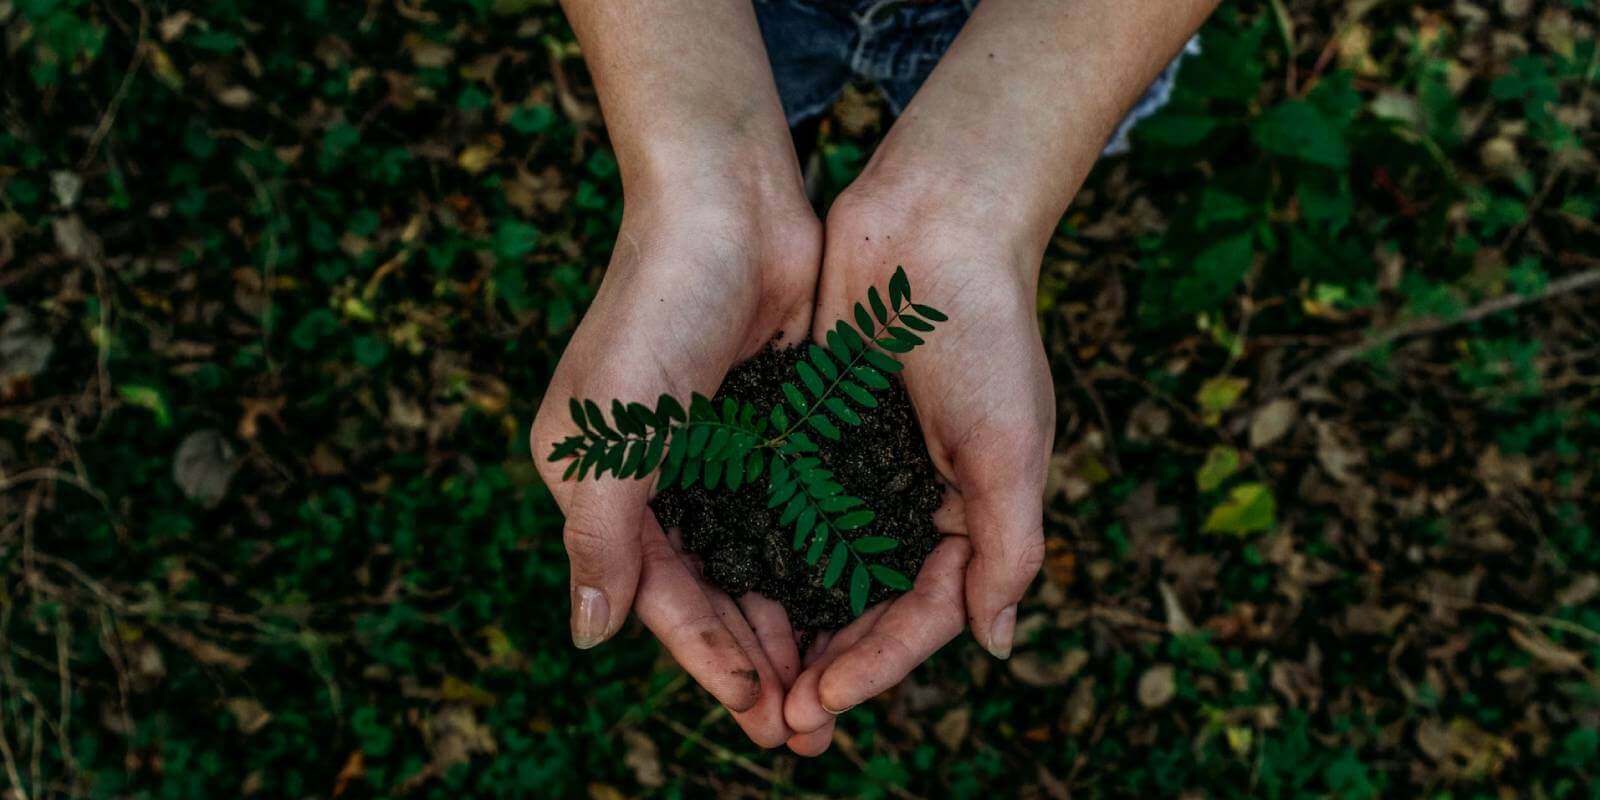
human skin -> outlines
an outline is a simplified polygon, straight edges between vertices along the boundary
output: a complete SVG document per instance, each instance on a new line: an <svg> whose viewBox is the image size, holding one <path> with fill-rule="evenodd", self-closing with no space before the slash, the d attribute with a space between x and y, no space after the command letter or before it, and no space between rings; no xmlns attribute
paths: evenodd
<svg viewBox="0 0 1600 800"><path fill-rule="evenodd" d="M736 603L708 586L662 531L646 504L650 487L639 481L562 482L554 464L541 467L568 519L563 535L572 563L574 642L591 647L617 632L631 607L684 667L730 711L756 743L814 756L830 743L837 714L889 688L965 627L996 657L1010 656L1018 603L1043 559L1041 491L1054 431L1053 390L1034 311L1039 266L1051 232L1121 116L1216 4L1208 0L984 0L864 170L828 213L825 243L801 192L799 174L750 4L733 0L662 0L652 3L567 0L564 4L595 80L623 179L625 212L615 254L599 293L559 364L531 434L538 453L571 432L565 406L570 396L651 402L660 392L711 394L729 367L778 335L795 342L815 323L817 335L847 315L850 303L904 264L916 293L951 316L935 338L906 357L905 380L935 464L951 491L935 522L946 535L909 593L878 606L836 634L822 636L802 663L782 608L750 593Z"/></svg>
<svg viewBox="0 0 1600 800"><path fill-rule="evenodd" d="M1044 558L1042 493L1054 434L1054 392L1035 312L1039 267L1054 228L1121 117L1215 7L1215 0L984 0L859 176L830 209L814 327L818 338L867 290L904 265L916 295L951 317L925 345L905 356L904 379L936 468L949 489L935 522L947 536L925 566L911 592L879 606L831 637L790 689L785 710L794 752L812 756L828 748L837 714L891 687L966 627L993 656L1007 658L1013 646L1017 606Z"/></svg>
<svg viewBox="0 0 1600 800"><path fill-rule="evenodd" d="M822 243L820 223L809 205L754 15L748 0L667 0L650 4L570 1L565 9L590 66L609 128L624 188L624 211L616 246L599 290L556 368L529 435L536 454L572 433L568 398L619 399L653 405L660 394L713 393L730 367L773 341L799 342L809 330ZM780 605L750 592L736 601L702 581L698 567L662 529L648 505L650 481L561 481L564 466L539 459L541 473L567 518L562 534L571 565L572 636L576 647L592 648L617 633L631 609L693 677L730 711L754 742L777 747L792 735L781 713L786 690L801 667L795 636Z"/></svg>

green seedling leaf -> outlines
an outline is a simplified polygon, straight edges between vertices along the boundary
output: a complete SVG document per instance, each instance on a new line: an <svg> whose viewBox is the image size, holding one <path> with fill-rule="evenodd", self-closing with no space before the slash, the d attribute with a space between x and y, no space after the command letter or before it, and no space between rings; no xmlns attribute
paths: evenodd
<svg viewBox="0 0 1600 800"><path fill-rule="evenodd" d="M825 350L814 344L809 346L808 353L812 366L830 381L838 377L838 368Z"/></svg>
<svg viewBox="0 0 1600 800"><path fill-rule="evenodd" d="M828 557L828 565L823 578L824 588L833 588L842 576L848 560L849 550L848 545L842 539L837 541Z"/></svg>
<svg viewBox="0 0 1600 800"><path fill-rule="evenodd" d="M802 361L795 364L795 369L801 380L814 397L821 397L825 390L824 382L810 364Z"/></svg>
<svg viewBox="0 0 1600 800"><path fill-rule="evenodd" d="M899 542L892 538L881 536L868 536L855 540L852 544L857 553L864 554L876 554L890 551L898 547Z"/></svg>
<svg viewBox="0 0 1600 800"><path fill-rule="evenodd" d="M912 588L912 582L903 574L889 567L874 564L869 566L872 577L881 583L893 589L904 591Z"/></svg>
<svg viewBox="0 0 1600 800"><path fill-rule="evenodd" d="M868 509L863 509L848 513L835 520L835 525L841 530L855 530L870 524L875 518L875 513Z"/></svg>
<svg viewBox="0 0 1600 800"><path fill-rule="evenodd" d="M849 595L852 614L858 616L862 614L865 609L871 582L870 574L864 565L858 563L853 570L850 581Z"/></svg>

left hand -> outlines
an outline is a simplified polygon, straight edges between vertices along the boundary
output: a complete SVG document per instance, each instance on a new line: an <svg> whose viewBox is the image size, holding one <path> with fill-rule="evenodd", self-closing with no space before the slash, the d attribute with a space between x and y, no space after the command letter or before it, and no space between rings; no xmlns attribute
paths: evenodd
<svg viewBox="0 0 1600 800"><path fill-rule="evenodd" d="M1010 656L1018 603L1044 559L1042 496L1054 431L1053 387L1036 317L1036 282L1044 245L1023 234L1008 235L1005 214L947 186L901 190L873 177L870 170L833 205L825 226L825 252L813 329L818 340L839 319L850 319L853 306L873 286L884 286L897 266L905 266L915 297L943 310L950 318L923 346L904 356L903 376L935 467L949 490L935 522L947 536L926 562L912 591L875 608L819 645L785 700L785 719L796 734L788 743L795 752L811 756L827 749L836 715L894 685L968 625L979 643L1000 659ZM958 197L964 208L938 200L941 196Z"/></svg>

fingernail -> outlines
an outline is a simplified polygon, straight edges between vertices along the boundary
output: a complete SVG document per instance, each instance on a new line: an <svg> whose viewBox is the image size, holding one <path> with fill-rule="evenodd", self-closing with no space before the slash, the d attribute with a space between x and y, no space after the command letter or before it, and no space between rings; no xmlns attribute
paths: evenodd
<svg viewBox="0 0 1600 800"><path fill-rule="evenodd" d="M842 709L836 710L829 708L826 703L820 703L825 711L834 716L838 716L843 714L854 708L856 704L849 705Z"/></svg>
<svg viewBox="0 0 1600 800"><path fill-rule="evenodd" d="M1017 609L1016 603L1004 608L995 618L990 630L988 649L995 658L1002 659L1007 659L1011 653L1013 642Z"/></svg>
<svg viewBox="0 0 1600 800"><path fill-rule="evenodd" d="M573 607L571 621L572 640L575 646L580 649L589 649L601 643L605 638L609 621L609 606L605 594L600 589L581 585L574 588Z"/></svg>

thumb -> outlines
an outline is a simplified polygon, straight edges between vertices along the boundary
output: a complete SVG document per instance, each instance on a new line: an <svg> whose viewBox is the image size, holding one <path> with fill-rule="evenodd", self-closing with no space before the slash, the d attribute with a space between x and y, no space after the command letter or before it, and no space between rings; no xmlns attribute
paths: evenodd
<svg viewBox="0 0 1600 800"><path fill-rule="evenodd" d="M1005 659L1011 654L1018 604L1042 565L1044 554L1042 497L1046 474L1043 463L1035 470L1011 466L985 470L961 487L973 555L966 572L966 596L969 625L976 639L995 657ZM1020 447L1009 452L1027 452Z"/></svg>
<svg viewBox="0 0 1600 800"><path fill-rule="evenodd" d="M609 638L620 628L631 608L639 580L641 565L640 533L644 515L653 513L647 505L649 482L636 480L609 479L591 482L581 482L571 488L562 537L571 568L571 633L574 645L583 650L593 647Z"/></svg>

